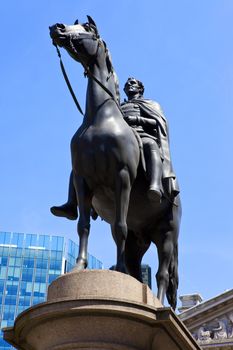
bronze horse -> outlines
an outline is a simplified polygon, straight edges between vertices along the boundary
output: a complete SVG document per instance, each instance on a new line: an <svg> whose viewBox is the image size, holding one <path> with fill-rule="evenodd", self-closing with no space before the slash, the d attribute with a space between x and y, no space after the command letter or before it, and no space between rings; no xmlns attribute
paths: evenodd
<svg viewBox="0 0 233 350"><path fill-rule="evenodd" d="M112 234L117 247L117 256L116 271L126 272L142 282L141 269L141 261L143 256L152 242L157 246L159 262L158 271L156 275L158 290L157 295L162 304L166 293L169 304L175 309L177 297L178 279L178 236L181 211L179 197L176 197L176 204L166 196L163 196L160 203L150 201L146 194L148 185L140 160L140 150L137 138L129 125L124 121L119 103L119 95L117 79L112 64L109 52L104 41L100 38L97 27L93 20L88 15L88 23L80 24L76 21L74 25L55 24L50 29L50 33L53 43L66 49L70 56L83 65L88 79L86 98L86 110L82 125L74 135L71 141L72 169L73 183L79 206L78 234L80 241L76 268L83 269L87 267L87 248L90 225L90 218L92 206L98 215L111 225Z"/></svg>

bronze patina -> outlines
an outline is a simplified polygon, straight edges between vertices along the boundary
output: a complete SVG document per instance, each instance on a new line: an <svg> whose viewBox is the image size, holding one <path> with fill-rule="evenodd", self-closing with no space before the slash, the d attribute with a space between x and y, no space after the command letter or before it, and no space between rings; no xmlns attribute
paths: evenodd
<svg viewBox="0 0 233 350"><path fill-rule="evenodd" d="M88 22L83 24L76 23L70 26L62 24L56 24L50 27L50 35L55 44L66 49L72 58L83 65L88 81L86 99L86 108L82 124L71 139L72 170L70 180L68 201L64 205L51 208L53 214L75 220L78 216L77 207L79 211L78 227L79 243L79 254L77 260L77 269L85 269L87 265L87 247L90 228L90 218L98 215L110 224L112 232L117 248L116 271L127 273L142 282L141 265L142 258L152 242L157 246L159 261L158 271L156 275L158 290L157 295L162 304L166 293L169 304L175 309L176 305L178 281L178 238L181 209L178 187L176 177L172 169L169 147L169 137L166 119L158 103L143 98L144 86L138 79L129 78L124 89L128 98L120 107L118 82L106 44L100 37L95 22L88 15Z"/></svg>

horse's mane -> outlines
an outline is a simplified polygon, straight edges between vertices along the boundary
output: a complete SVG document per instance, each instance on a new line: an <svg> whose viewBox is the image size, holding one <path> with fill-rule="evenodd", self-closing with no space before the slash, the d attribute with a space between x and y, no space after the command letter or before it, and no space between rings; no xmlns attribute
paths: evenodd
<svg viewBox="0 0 233 350"><path fill-rule="evenodd" d="M118 78L113 67L111 55L104 40L100 38L97 27L96 26L94 23L85 23L83 25L86 31L90 31L94 32L96 36L103 44L105 49L106 57L106 63L109 75L108 80L112 74L113 77L115 86L116 99L120 105L120 99L119 82Z"/></svg>
<svg viewBox="0 0 233 350"><path fill-rule="evenodd" d="M108 69L109 75L113 75L114 82L115 86L116 98L119 104L120 104L120 96L119 85L119 81L116 73L113 66L112 61L111 55L104 40L102 40L103 43L105 48L106 58L106 64Z"/></svg>

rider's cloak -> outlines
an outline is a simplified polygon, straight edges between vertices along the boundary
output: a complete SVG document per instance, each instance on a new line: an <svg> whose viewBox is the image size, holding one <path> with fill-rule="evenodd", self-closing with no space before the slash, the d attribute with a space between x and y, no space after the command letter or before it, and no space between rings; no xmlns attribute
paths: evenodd
<svg viewBox="0 0 233 350"><path fill-rule="evenodd" d="M138 105L141 111L141 116L146 118L150 118L156 120L157 124L157 128L155 129L150 128L147 132L152 136L156 136L159 140L160 146L161 157L163 161L163 179L169 179L169 188L170 186L169 192L175 197L179 192L179 188L177 179L172 166L170 151L169 142L169 134L168 125L167 121L159 104L153 100L147 99L140 97L136 99L132 99L129 101Z"/></svg>

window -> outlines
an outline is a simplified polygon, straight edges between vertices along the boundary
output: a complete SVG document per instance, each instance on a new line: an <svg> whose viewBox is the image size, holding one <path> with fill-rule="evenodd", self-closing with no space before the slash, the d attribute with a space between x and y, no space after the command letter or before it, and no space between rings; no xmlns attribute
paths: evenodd
<svg viewBox="0 0 233 350"><path fill-rule="evenodd" d="M0 268L0 279L5 279L6 277L7 267L3 267L5 266L1 267Z"/></svg>
<svg viewBox="0 0 233 350"><path fill-rule="evenodd" d="M16 296L6 295L5 300L5 305L16 305Z"/></svg>
<svg viewBox="0 0 233 350"><path fill-rule="evenodd" d="M58 237L56 236L52 236L51 248L56 251L57 249L58 251L57 247L58 241Z"/></svg>
<svg viewBox="0 0 233 350"><path fill-rule="evenodd" d="M4 247L3 249L2 256L8 257L9 253L9 247Z"/></svg>
<svg viewBox="0 0 233 350"><path fill-rule="evenodd" d="M14 256L16 256L17 248L15 247L10 247L9 250L9 255Z"/></svg>
<svg viewBox="0 0 233 350"><path fill-rule="evenodd" d="M9 257L0 257L0 266L7 266L8 258Z"/></svg>
<svg viewBox="0 0 233 350"><path fill-rule="evenodd" d="M41 247L43 247L47 249L49 249L50 241L50 237L45 235L39 235L38 245Z"/></svg>
<svg viewBox="0 0 233 350"><path fill-rule="evenodd" d="M4 288L4 280L0 280L0 294L3 294Z"/></svg>
<svg viewBox="0 0 233 350"><path fill-rule="evenodd" d="M0 244L10 244L11 233L7 232L1 232L0 235Z"/></svg>
<svg viewBox="0 0 233 350"><path fill-rule="evenodd" d="M15 265L14 266L20 267L22 263L22 259L20 258L15 258Z"/></svg>
<svg viewBox="0 0 233 350"><path fill-rule="evenodd" d="M18 289L18 285L8 285L8 284L7 282L6 290L7 296L13 295L11 296L13 296L17 295Z"/></svg>
<svg viewBox="0 0 233 350"><path fill-rule="evenodd" d="M3 317L4 320L12 321L13 320L14 322L15 311L10 311L12 312L4 312Z"/></svg>
<svg viewBox="0 0 233 350"><path fill-rule="evenodd" d="M16 252L16 256L19 257L23 256L22 255L23 249L21 248L17 248Z"/></svg>
<svg viewBox="0 0 233 350"><path fill-rule="evenodd" d="M11 257L10 259L9 257L9 266L15 266L15 258Z"/></svg>
<svg viewBox="0 0 233 350"><path fill-rule="evenodd" d="M42 250L41 253L42 253L41 256L43 259L48 259L49 257L49 250Z"/></svg>
<svg viewBox="0 0 233 350"><path fill-rule="evenodd" d="M9 279L13 278L14 268L15 267L9 267L8 270L8 279Z"/></svg>
<svg viewBox="0 0 233 350"><path fill-rule="evenodd" d="M49 284L56 279L59 275L54 274L50 274L49 277Z"/></svg>
<svg viewBox="0 0 233 350"><path fill-rule="evenodd" d="M15 267L13 275L13 279L14 281L18 281L20 277L20 268L19 267Z"/></svg>
<svg viewBox="0 0 233 350"><path fill-rule="evenodd" d="M31 235L27 234L26 237L26 242L25 240L26 246L27 247L31 246Z"/></svg>
<svg viewBox="0 0 233 350"><path fill-rule="evenodd" d="M47 290L46 285L46 283L40 283L40 293L44 293L45 295L46 292L46 288Z"/></svg>
<svg viewBox="0 0 233 350"><path fill-rule="evenodd" d="M30 303L31 297L29 296L22 297L22 295L19 299L19 306L23 306L26 307L30 306Z"/></svg>
<svg viewBox="0 0 233 350"><path fill-rule="evenodd" d="M22 306L18 306L17 313L18 314L25 310L26 307Z"/></svg>
<svg viewBox="0 0 233 350"><path fill-rule="evenodd" d="M63 237L57 237L58 241L57 239L57 250L59 251L63 251L64 239Z"/></svg>
<svg viewBox="0 0 233 350"><path fill-rule="evenodd" d="M23 261L23 267L32 268L34 267L34 258L24 258Z"/></svg>
<svg viewBox="0 0 233 350"><path fill-rule="evenodd" d="M50 263L50 269L55 270L59 270L60 272L61 268L62 262L58 260L51 260Z"/></svg>
<svg viewBox="0 0 233 350"><path fill-rule="evenodd" d="M20 233L13 233L12 239L12 243L13 245L17 245L18 247L23 248L23 246L24 234Z"/></svg>
<svg viewBox="0 0 233 350"><path fill-rule="evenodd" d="M33 268L23 268L22 275L22 281L29 281L29 282L33 280Z"/></svg>
<svg viewBox="0 0 233 350"><path fill-rule="evenodd" d="M20 296L31 296L32 292L33 285L32 282L21 282L20 291Z"/></svg>
<svg viewBox="0 0 233 350"><path fill-rule="evenodd" d="M36 262L36 266L37 268L46 269L48 268L48 260L46 259L37 258Z"/></svg>
<svg viewBox="0 0 233 350"><path fill-rule="evenodd" d="M26 285L26 295L28 295L29 293L29 296L32 292L33 286L32 282L27 282Z"/></svg>
<svg viewBox="0 0 233 350"><path fill-rule="evenodd" d="M45 269L37 269L36 271L35 278L35 282L46 282L46 278L47 272Z"/></svg>

